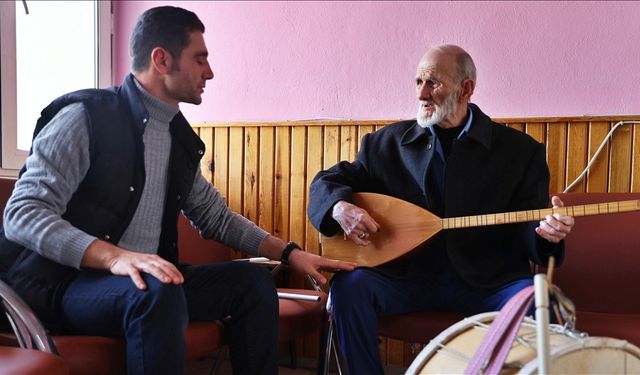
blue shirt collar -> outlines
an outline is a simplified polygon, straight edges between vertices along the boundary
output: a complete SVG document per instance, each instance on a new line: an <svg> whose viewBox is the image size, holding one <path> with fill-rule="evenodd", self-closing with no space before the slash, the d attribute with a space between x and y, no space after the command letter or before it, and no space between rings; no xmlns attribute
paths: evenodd
<svg viewBox="0 0 640 375"><path fill-rule="evenodd" d="M473 112L470 107L468 107L468 111L469 115L463 129L458 136L457 139L460 140L466 136L470 130L473 119ZM434 125L429 125L428 129L431 135L435 135L435 132L433 128Z"/></svg>

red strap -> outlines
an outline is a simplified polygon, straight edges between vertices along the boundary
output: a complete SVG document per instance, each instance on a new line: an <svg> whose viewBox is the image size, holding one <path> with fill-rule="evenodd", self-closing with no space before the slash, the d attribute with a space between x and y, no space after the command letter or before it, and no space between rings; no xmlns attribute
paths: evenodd
<svg viewBox="0 0 640 375"><path fill-rule="evenodd" d="M533 301L534 293L534 287L530 286L523 289L519 292L507 302L491 325L480 346L474 355L465 372L467 374L477 374L481 373L496 374L500 371L509 352L512 344L519 329L520 324Z"/></svg>

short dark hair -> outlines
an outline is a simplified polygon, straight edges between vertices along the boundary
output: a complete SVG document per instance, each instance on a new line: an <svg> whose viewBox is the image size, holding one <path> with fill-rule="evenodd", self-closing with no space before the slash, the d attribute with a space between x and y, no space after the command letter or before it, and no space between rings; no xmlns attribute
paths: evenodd
<svg viewBox="0 0 640 375"><path fill-rule="evenodd" d="M149 67L151 51L158 46L170 52L171 56L178 59L182 51L189 43L189 33L196 31L204 33L205 27L196 14L183 8L168 6L162 6L149 9L140 16L133 30L129 47L132 60L132 71L139 72Z"/></svg>

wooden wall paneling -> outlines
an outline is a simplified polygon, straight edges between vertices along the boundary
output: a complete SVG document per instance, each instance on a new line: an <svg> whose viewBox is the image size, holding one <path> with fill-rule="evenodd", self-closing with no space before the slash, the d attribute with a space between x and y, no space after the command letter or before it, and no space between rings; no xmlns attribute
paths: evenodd
<svg viewBox="0 0 640 375"><path fill-rule="evenodd" d="M324 148L322 169L325 170L331 167L336 164L340 161L340 143L341 145L340 136L340 127L336 126L324 126L323 148Z"/></svg>
<svg viewBox="0 0 640 375"><path fill-rule="evenodd" d="M239 127L233 127L229 129L229 154L228 158L229 162L228 203L230 208L237 212L242 212L243 184L244 175L243 171L244 163L244 129Z"/></svg>
<svg viewBox="0 0 640 375"><path fill-rule="evenodd" d="M609 175L609 183L608 192L629 192L631 188L632 138L632 128L628 125L624 125L617 128L612 136L611 143ZM616 123L611 123L612 127Z"/></svg>
<svg viewBox="0 0 640 375"><path fill-rule="evenodd" d="M550 173L550 193L559 193L563 191L565 186L565 176L566 174L565 165L567 154L566 150L567 144L567 123L555 123L547 126L546 147L547 145L547 161Z"/></svg>
<svg viewBox="0 0 640 375"><path fill-rule="evenodd" d="M324 170L329 169L340 161L341 144L340 137L341 134L340 127L336 126L323 126L323 149L324 149L321 169ZM320 247L320 254L322 254L322 250ZM311 183L312 179L308 182Z"/></svg>
<svg viewBox="0 0 640 375"><path fill-rule="evenodd" d="M317 233L306 217L306 206L308 202L308 186L318 170L329 168L341 160L353 161L364 134L380 129L393 121L344 121L257 124L245 123L206 125L196 129L208 148L202 163L203 172L228 199L230 207L245 214L264 228L283 238L302 242L308 252L321 252L317 240ZM546 144L548 162L552 176L550 192L560 191L577 177L604 138L614 122L638 118L633 116L619 117L605 117L546 118L497 120L512 128L525 132L538 141ZM617 131L612 144L607 145L585 180L572 191L640 191L640 125L626 125ZM411 344L387 338L381 338L379 347L384 364L406 366L412 362L415 355ZM317 356L317 334L295 344L307 356ZM292 286L300 286L304 281L300 277L292 279ZM214 168L208 173L210 162Z"/></svg>
<svg viewBox="0 0 640 375"><path fill-rule="evenodd" d="M291 145L290 132L291 128L278 126L276 130L275 165L275 177L274 194L275 198L274 207L274 234L286 240L290 238L289 231L289 198L290 168L291 154L290 149Z"/></svg>
<svg viewBox="0 0 640 375"><path fill-rule="evenodd" d="M376 129L374 125L363 125L358 127L358 136L356 144L357 147L356 150L359 150L362 139L364 135L372 132Z"/></svg>
<svg viewBox="0 0 640 375"><path fill-rule="evenodd" d="M524 123L507 123L506 126L522 132L525 132L526 128L526 124Z"/></svg>
<svg viewBox="0 0 640 375"><path fill-rule="evenodd" d="M258 127L248 127L244 129L244 153L243 204L242 214L248 219L256 223L258 222L258 188L260 177L259 168L259 138Z"/></svg>
<svg viewBox="0 0 640 375"><path fill-rule="evenodd" d="M340 129L341 134L340 139L340 160L344 160L351 161L355 159L357 149L358 145L357 130L357 126L353 125L343 126Z"/></svg>
<svg viewBox="0 0 640 375"><path fill-rule="evenodd" d="M304 221L306 216L305 199L307 187L306 186L306 158L307 136L306 127L295 127L292 129L291 146L291 169L290 173L291 177L290 186L290 239L299 243L304 243L304 234L305 230Z"/></svg>
<svg viewBox="0 0 640 375"><path fill-rule="evenodd" d="M205 145L205 153L202 158L200 163L200 167L204 178L208 181L213 182L213 175L212 171L213 167L214 151L214 135L213 128L209 127L204 127L199 129L199 136Z"/></svg>
<svg viewBox="0 0 640 375"><path fill-rule="evenodd" d="M388 338L381 336L379 336L378 341L378 349L381 359L381 361L383 365L389 365L387 351L388 342Z"/></svg>
<svg viewBox="0 0 640 375"><path fill-rule="evenodd" d="M306 212L306 205L308 204L309 196L309 186L312 180L318 172L322 169L323 157L323 148L324 144L323 139L323 127L308 127L307 143L306 148L307 159L306 164L306 174L305 179L307 183L305 187L305 206L304 221L306 225L305 228L305 244L306 250L315 254L319 254L320 252L319 238L317 232L308 219Z"/></svg>
<svg viewBox="0 0 640 375"><path fill-rule="evenodd" d="M305 197L307 189L306 180L306 167L307 127L303 126L295 126L291 132L291 154L290 189L289 240L294 241L299 244L305 244L306 214L306 204ZM297 273L289 273L289 281L291 287L303 287L305 282L304 276ZM296 344L296 351L299 353L304 351L302 340L297 340Z"/></svg>
<svg viewBox="0 0 640 375"><path fill-rule="evenodd" d="M228 157L229 163L228 186L228 192L227 199L228 205L234 212L243 213L243 204L244 156L244 128L236 127L229 128L229 153ZM238 251L233 251L232 258L242 258L243 254Z"/></svg>
<svg viewBox="0 0 640 375"><path fill-rule="evenodd" d="M593 163L588 173L587 180L587 192L606 192L608 188L609 151L611 145L607 143L596 160ZM596 121L590 123L589 136L589 149L588 153L590 161L593 156L605 138L610 129L610 124L606 121Z"/></svg>
<svg viewBox="0 0 640 375"><path fill-rule="evenodd" d="M387 338L387 364L392 365L402 365L404 361L404 356L405 346L410 344L399 340Z"/></svg>
<svg viewBox="0 0 640 375"><path fill-rule="evenodd" d="M566 175L565 188L569 186L582 172L586 166L587 162L588 136L588 122L572 122L568 124L567 145ZM570 190L573 192L582 192L586 191L586 174L585 177Z"/></svg>
<svg viewBox="0 0 640 375"><path fill-rule="evenodd" d="M291 157L290 205L290 211L289 224L290 230L289 239L300 244L305 244L306 212L306 203L305 198L307 189L306 178L306 167L307 127L301 126L292 128L291 145ZM304 279L302 275L294 274L290 274L292 286L301 287L304 283Z"/></svg>
<svg viewBox="0 0 640 375"><path fill-rule="evenodd" d="M632 158L631 183L631 192L640 192L640 125L636 124L627 126L632 126L633 130L633 137Z"/></svg>
<svg viewBox="0 0 640 375"><path fill-rule="evenodd" d="M258 206L258 219L257 223L266 231L273 233L274 227L274 206L275 156L275 130L273 126L259 127L259 182L258 187L259 191Z"/></svg>
<svg viewBox="0 0 640 375"><path fill-rule="evenodd" d="M526 122L525 125L525 132L540 143L546 143L545 135L546 131L546 123L536 122Z"/></svg>
<svg viewBox="0 0 640 375"><path fill-rule="evenodd" d="M306 180L304 193L305 197L302 217L300 219L305 225L305 250L311 253L320 254L320 249L318 233L312 225L306 214L306 208L308 200L308 187L313 178L322 167L323 155L323 128L319 126L309 126L307 129L306 156L306 172L305 180ZM315 357L319 351L319 342L320 336L318 331L313 334L307 335L304 339L304 357ZM305 279L305 288L310 289L312 288ZM328 278L330 275L324 275Z"/></svg>
<svg viewBox="0 0 640 375"><path fill-rule="evenodd" d="M290 135L291 131L290 127L275 126L275 145L274 149L275 153L274 158L275 163L274 168L275 177L274 186L274 227L272 233L286 241L289 239L289 193L291 153L290 147L291 143L291 139ZM280 346L280 352L284 353L288 352L288 346L283 343Z"/></svg>
<svg viewBox="0 0 640 375"><path fill-rule="evenodd" d="M402 367L409 367L416 357L426 345L415 343L405 343L404 348L404 353Z"/></svg>
<svg viewBox="0 0 640 375"><path fill-rule="evenodd" d="M228 186L229 152L228 141L229 143L229 129L226 127L218 127L214 129L213 169L212 176L212 184L219 190L220 194L224 196L228 204Z"/></svg>

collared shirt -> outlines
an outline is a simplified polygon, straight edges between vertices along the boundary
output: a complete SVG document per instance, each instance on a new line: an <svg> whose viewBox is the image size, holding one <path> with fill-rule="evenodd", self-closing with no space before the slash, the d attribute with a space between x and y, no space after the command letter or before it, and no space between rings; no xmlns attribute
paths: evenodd
<svg viewBox="0 0 640 375"><path fill-rule="evenodd" d="M427 127L431 135L435 135L435 150L438 155L444 163L446 169L446 160L442 146L441 142L438 138L434 128L432 128L436 125L431 125ZM469 106L468 111L469 116L462 130L456 139L460 140L464 138L470 130L473 119L473 112Z"/></svg>
<svg viewBox="0 0 640 375"><path fill-rule="evenodd" d="M444 199L445 193L444 188L445 174L447 162L442 145L433 126L436 125L432 125L424 129L427 133L435 137L435 153L430 164L426 182L428 193L428 199L431 203L431 210L440 215L444 215ZM473 112L469 106L468 111L468 118L462 130L456 139L460 140L466 136L470 130L473 119Z"/></svg>

